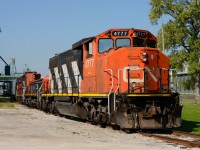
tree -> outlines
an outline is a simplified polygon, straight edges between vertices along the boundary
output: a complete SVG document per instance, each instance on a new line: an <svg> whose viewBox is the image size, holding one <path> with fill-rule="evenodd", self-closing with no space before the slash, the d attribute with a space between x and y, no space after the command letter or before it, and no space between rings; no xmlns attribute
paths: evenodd
<svg viewBox="0 0 200 150"><path fill-rule="evenodd" d="M199 88L198 93L198 97L200 92L200 34L200 0L151 0L150 3L151 7L149 17L150 20L153 25L156 25L159 19L163 16L167 16L170 18L166 24L163 24L164 34L164 39L165 43L164 44L165 50L169 52L170 61L172 67L178 70L182 70L185 65L188 66L188 72L191 77L189 82L185 84L187 88ZM162 48L162 28L158 32L158 47L163 50Z"/></svg>

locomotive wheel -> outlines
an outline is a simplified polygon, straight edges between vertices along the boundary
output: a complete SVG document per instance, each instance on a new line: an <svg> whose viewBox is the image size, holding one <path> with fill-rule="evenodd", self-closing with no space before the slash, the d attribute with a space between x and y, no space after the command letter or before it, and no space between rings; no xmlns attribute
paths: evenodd
<svg viewBox="0 0 200 150"><path fill-rule="evenodd" d="M138 129L128 128L124 128L122 129L121 130L128 134L136 133L140 131Z"/></svg>
<svg viewBox="0 0 200 150"><path fill-rule="evenodd" d="M47 109L47 105L46 100L42 98L41 101L41 109L44 111L48 110Z"/></svg>
<svg viewBox="0 0 200 150"><path fill-rule="evenodd" d="M101 128L106 128L107 124L105 123L101 123L100 126L101 124Z"/></svg>
<svg viewBox="0 0 200 150"><path fill-rule="evenodd" d="M102 114L98 115L99 120L98 118L98 120L102 128L106 128L107 124L107 115L104 113L100 113Z"/></svg>
<svg viewBox="0 0 200 150"><path fill-rule="evenodd" d="M94 111L91 116L91 124L93 125L97 125L99 123L95 120L94 115Z"/></svg>
<svg viewBox="0 0 200 150"><path fill-rule="evenodd" d="M49 108L49 112L52 114L54 114L55 106L55 102L53 100L51 103L50 101Z"/></svg>
<svg viewBox="0 0 200 150"><path fill-rule="evenodd" d="M113 130L120 130L120 126L116 125L112 125Z"/></svg>

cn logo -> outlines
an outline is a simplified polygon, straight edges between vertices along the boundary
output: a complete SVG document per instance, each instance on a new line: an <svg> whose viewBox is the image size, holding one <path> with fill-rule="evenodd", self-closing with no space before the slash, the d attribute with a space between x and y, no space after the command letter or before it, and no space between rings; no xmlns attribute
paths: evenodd
<svg viewBox="0 0 200 150"><path fill-rule="evenodd" d="M128 82L128 74L127 76L128 72L128 68L131 72L131 70L135 71L133 70L138 71L144 72L142 71L144 70L142 69L137 66L128 66L124 68L123 71L123 80L124 82ZM131 79L130 77L129 81L132 82L144 82L144 73L143 73L142 77L138 78Z"/></svg>

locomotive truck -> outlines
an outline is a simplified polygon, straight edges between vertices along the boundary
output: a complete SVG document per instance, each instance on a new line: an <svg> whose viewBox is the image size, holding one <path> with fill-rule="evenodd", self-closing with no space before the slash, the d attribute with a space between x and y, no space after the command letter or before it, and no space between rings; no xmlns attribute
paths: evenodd
<svg viewBox="0 0 200 150"><path fill-rule="evenodd" d="M117 126L123 129L161 129L177 127L181 126L181 115L182 107L179 98L179 94L170 87L169 76L170 67L169 64L169 58L157 48L157 39L153 34L146 30L130 28L113 28L93 37L85 38L73 44L71 49L57 54L49 59L49 76L45 78L40 78L40 74L36 72L28 72L17 82L18 90L22 93L17 95L18 99L25 104L32 105L41 109L50 111L52 113L56 112L60 114L79 118L103 125L107 124Z"/></svg>

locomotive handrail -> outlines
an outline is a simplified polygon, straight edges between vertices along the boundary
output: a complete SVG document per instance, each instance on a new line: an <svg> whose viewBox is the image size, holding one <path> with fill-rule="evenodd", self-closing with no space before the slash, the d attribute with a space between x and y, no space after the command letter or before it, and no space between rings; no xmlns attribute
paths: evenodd
<svg viewBox="0 0 200 150"><path fill-rule="evenodd" d="M118 88L119 90L120 82L120 71L125 69L118 69L118 85L114 93L114 111L116 111L116 95Z"/></svg>
<svg viewBox="0 0 200 150"><path fill-rule="evenodd" d="M39 100L40 96L39 95L43 86L43 84L41 84L41 85L37 91L37 106L39 106Z"/></svg>
<svg viewBox="0 0 200 150"><path fill-rule="evenodd" d="M25 95L26 89L29 87L22 87L23 89L23 93L22 97L23 103L25 99Z"/></svg>
<svg viewBox="0 0 200 150"><path fill-rule="evenodd" d="M162 70L167 71L168 71L168 78L169 76L169 70L171 69L167 68L160 68L160 81L161 91L163 91L162 82ZM169 87L170 82L169 81L168 79L168 86ZM169 88L168 88L168 92L169 92Z"/></svg>
<svg viewBox="0 0 200 150"><path fill-rule="evenodd" d="M43 84L41 84L41 85L37 91L37 94L41 91Z"/></svg>
<svg viewBox="0 0 200 150"><path fill-rule="evenodd" d="M41 84L41 85L37 91L38 94L41 90L43 85L43 84Z"/></svg>
<svg viewBox="0 0 200 150"><path fill-rule="evenodd" d="M114 93L114 111L116 111L116 94L120 86L120 71L124 70L122 71L127 70L130 68L126 68L128 69L118 69L118 82L117 87ZM143 68L134 68L131 70L143 70Z"/></svg>
<svg viewBox="0 0 200 150"><path fill-rule="evenodd" d="M118 82L117 87L114 93L114 101L116 101L116 95L118 90L120 86L120 71L129 70L127 69L136 70L143 70L144 72L144 69L147 70L147 71L151 76L154 80L156 83L158 80L148 67L141 68L137 67L133 67L129 68L131 67L128 68L118 69ZM170 69L164 68L159 68L162 70L168 70ZM116 105L114 103L114 110L117 110L115 109L116 107Z"/></svg>
<svg viewBox="0 0 200 150"><path fill-rule="evenodd" d="M110 90L108 94L108 114L110 114L110 95L112 91L114 83L113 78L113 70L111 69L107 69L104 71L110 71L111 72L111 76L112 84Z"/></svg>
<svg viewBox="0 0 200 150"><path fill-rule="evenodd" d="M166 68L161 68L159 69L166 70L171 70Z"/></svg>
<svg viewBox="0 0 200 150"><path fill-rule="evenodd" d="M120 72L121 70L125 71L123 70L128 70L129 68L125 69L118 69L118 85L116 90L115 93L115 95L118 89L119 89L120 83ZM143 70L143 68L131 68L131 70Z"/></svg>

